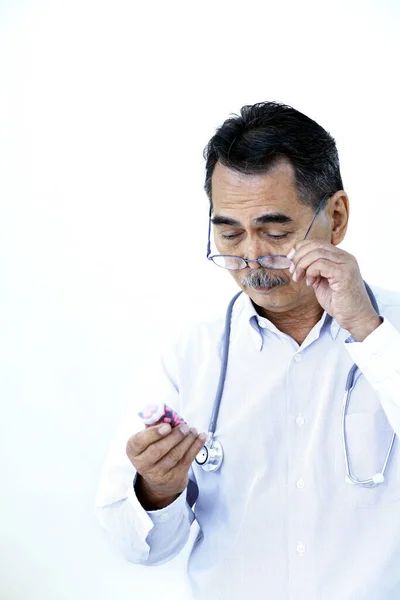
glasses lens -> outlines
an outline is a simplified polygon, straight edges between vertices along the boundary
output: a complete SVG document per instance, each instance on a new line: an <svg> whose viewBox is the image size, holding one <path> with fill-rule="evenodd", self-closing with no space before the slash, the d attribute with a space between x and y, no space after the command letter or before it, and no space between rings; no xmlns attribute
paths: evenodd
<svg viewBox="0 0 400 600"><path fill-rule="evenodd" d="M236 257L227 255L216 255L211 257L214 263L218 266L226 269L233 270L237 270L246 267L246 262L242 259L240 257Z"/></svg>
<svg viewBox="0 0 400 600"><path fill-rule="evenodd" d="M264 267L272 269L286 269L290 267L291 261L286 256L276 255L268 256L259 259L260 264Z"/></svg>

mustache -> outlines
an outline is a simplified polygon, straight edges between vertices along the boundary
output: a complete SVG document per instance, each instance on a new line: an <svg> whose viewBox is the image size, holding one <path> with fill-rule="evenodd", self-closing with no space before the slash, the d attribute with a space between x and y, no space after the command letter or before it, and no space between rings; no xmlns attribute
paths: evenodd
<svg viewBox="0 0 400 600"><path fill-rule="evenodd" d="M268 273L268 271L264 269L259 269L255 270L251 270L246 276L241 279L241 283L247 287L257 288L260 287L276 287L288 284L289 282L289 278L277 275Z"/></svg>

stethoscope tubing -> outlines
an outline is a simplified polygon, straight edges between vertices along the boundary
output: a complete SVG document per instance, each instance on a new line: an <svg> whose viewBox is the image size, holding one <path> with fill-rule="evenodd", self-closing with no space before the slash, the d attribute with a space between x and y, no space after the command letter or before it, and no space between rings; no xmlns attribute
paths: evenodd
<svg viewBox="0 0 400 600"><path fill-rule="evenodd" d="M208 429L208 436L204 447L198 456L202 455L201 462L196 456L196 461L205 471L216 471L221 466L223 459L223 449L221 443L215 439L215 432L226 378L228 362L231 327L231 321L234 304L243 291L239 291L231 300L228 306L226 314L224 332L222 342L222 353L220 373L213 407ZM346 429L346 417L352 391L358 378L355 381L355 375L358 369L357 365L354 364L350 370L347 377L343 402L342 423L342 432L346 471L346 481L351 484L363 487L374 487L385 480L385 474L397 435L393 432L387 453L381 471L371 478L364 480L360 480L353 475L350 464L348 443ZM379 314L379 309L374 295L368 284L364 282L368 294L371 302L377 314Z"/></svg>

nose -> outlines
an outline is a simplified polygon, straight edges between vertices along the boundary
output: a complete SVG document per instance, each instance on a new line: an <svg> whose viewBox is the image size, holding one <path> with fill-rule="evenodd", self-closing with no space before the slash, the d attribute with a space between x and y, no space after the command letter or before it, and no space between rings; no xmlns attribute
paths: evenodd
<svg viewBox="0 0 400 600"><path fill-rule="evenodd" d="M257 262L259 261L254 260L254 262L250 262L248 263L248 267L251 269L259 269L261 265Z"/></svg>
<svg viewBox="0 0 400 600"><path fill-rule="evenodd" d="M264 255L269 254L261 246L258 240L253 238L254 239L250 239L246 249L245 247L246 254L244 254L245 258L246 258L255 262L248 262L248 267L252 269L259 269L260 265L256 259Z"/></svg>

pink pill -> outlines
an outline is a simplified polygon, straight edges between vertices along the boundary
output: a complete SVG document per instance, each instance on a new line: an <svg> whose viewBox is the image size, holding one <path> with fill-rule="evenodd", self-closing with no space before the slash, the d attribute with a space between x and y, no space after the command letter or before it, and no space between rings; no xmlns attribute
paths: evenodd
<svg viewBox="0 0 400 600"><path fill-rule="evenodd" d="M138 414L145 422L146 427L149 426L156 425L159 423L164 422L169 424L173 427L187 422L177 413L171 408L167 406L161 402L160 404L150 403L144 406Z"/></svg>

